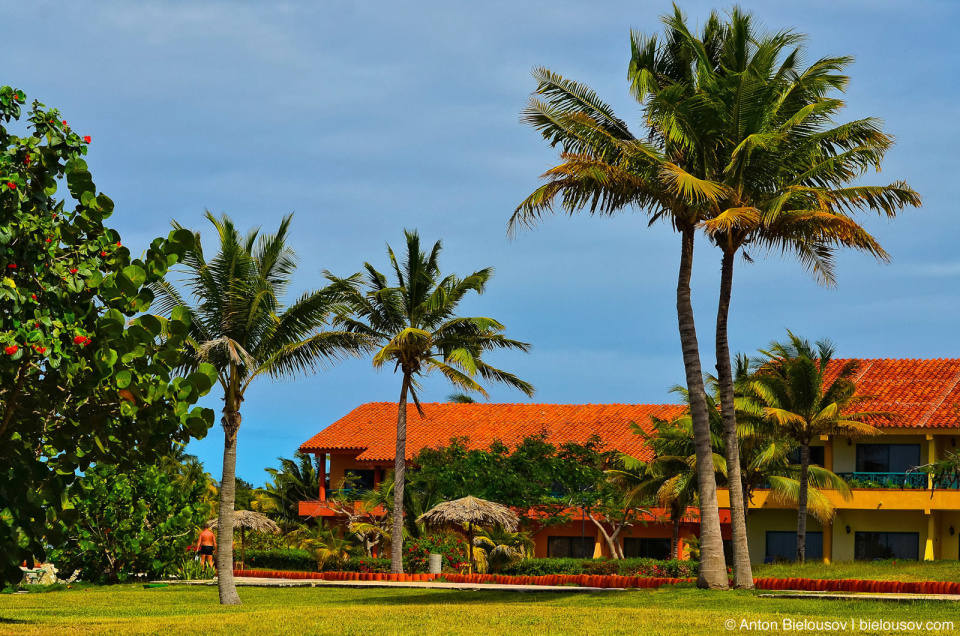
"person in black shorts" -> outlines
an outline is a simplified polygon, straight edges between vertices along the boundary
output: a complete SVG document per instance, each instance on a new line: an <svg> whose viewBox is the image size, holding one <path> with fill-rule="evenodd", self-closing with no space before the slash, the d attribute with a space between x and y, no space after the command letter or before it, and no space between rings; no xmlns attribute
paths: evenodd
<svg viewBox="0 0 960 636"><path fill-rule="evenodd" d="M216 538L212 530L208 528L204 528L201 532L196 543L195 549L201 560L201 566L209 563L212 567L216 568L215 562L213 556L217 546Z"/></svg>

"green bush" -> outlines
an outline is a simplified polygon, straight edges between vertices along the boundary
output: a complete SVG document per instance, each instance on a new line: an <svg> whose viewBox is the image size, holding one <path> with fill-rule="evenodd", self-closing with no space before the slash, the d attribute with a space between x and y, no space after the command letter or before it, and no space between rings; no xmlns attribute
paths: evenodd
<svg viewBox="0 0 960 636"><path fill-rule="evenodd" d="M317 571L317 564L315 559L307 550L299 549L284 549L282 550L246 550L244 564L247 569L277 570L288 571Z"/></svg>
<svg viewBox="0 0 960 636"><path fill-rule="evenodd" d="M535 558L524 560L504 569L504 574L522 576L536 576L560 574L573 575L585 574L594 575L603 575L618 574L624 576L640 576L678 578L689 578L697 575L698 562L673 560L665 561L643 558L636 558L620 560L599 559L545 558Z"/></svg>

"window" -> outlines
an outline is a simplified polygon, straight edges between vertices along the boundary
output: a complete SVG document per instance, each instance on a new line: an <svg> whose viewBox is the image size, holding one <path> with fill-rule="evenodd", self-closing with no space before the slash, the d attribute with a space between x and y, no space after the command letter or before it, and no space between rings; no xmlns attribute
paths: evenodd
<svg viewBox="0 0 960 636"><path fill-rule="evenodd" d="M797 548L797 533L793 531L767 531L766 536L766 559L792 561L796 560ZM805 551L805 558L809 560L818 560L823 558L823 532L806 532Z"/></svg>
<svg viewBox="0 0 960 636"><path fill-rule="evenodd" d="M825 446L810 446L810 465L825 466ZM788 460L791 464L795 464L799 465L801 462L800 454L801 450L798 446L788 456Z"/></svg>
<svg viewBox="0 0 960 636"><path fill-rule="evenodd" d="M582 537L554 536L548 537L548 557L553 558L593 558L595 549L595 539L591 537Z"/></svg>
<svg viewBox="0 0 960 636"><path fill-rule="evenodd" d="M903 473L920 464L920 444L857 444L857 472Z"/></svg>
<svg viewBox="0 0 960 636"><path fill-rule="evenodd" d="M362 492L372 490L375 486L375 471L371 469L349 469L345 472L345 476L349 479L352 477L350 489L357 491Z"/></svg>
<svg viewBox="0 0 960 636"><path fill-rule="evenodd" d="M860 560L891 559L919 560L919 533L901 532L855 532L855 559Z"/></svg>
<svg viewBox="0 0 960 636"><path fill-rule="evenodd" d="M671 551L671 540L667 538L629 538L624 538L623 546L624 556L627 558L649 558L663 560L668 560L672 558Z"/></svg>

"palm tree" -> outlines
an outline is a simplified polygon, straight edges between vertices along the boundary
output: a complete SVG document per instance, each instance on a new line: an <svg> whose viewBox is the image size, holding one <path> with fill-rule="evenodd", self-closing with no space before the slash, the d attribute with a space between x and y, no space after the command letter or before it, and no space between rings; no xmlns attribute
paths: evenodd
<svg viewBox="0 0 960 636"><path fill-rule="evenodd" d="M772 342L757 361L758 369L745 384L746 397L756 402L762 410L763 418L777 426L780 435L794 440L800 448L800 465L796 496L798 505L797 542L797 560L803 563L805 556L805 539L808 510L808 488L810 480L810 443L818 435L844 435L849 437L876 434L876 429L868 422L887 419L892 415L884 412L857 410L871 398L857 394L854 380L859 364L857 360L849 360L841 364L832 364L835 348L828 340L821 340L814 345L788 331L788 342Z"/></svg>
<svg viewBox="0 0 960 636"><path fill-rule="evenodd" d="M724 251L717 323L717 367L721 386L733 525L736 586L752 587L741 493L727 325L736 252L748 244L794 254L827 283L832 281L832 251L839 246L864 250L883 260L887 257L875 240L846 215L866 208L892 216L906 205L919 205L920 197L906 185L843 187L872 167L878 168L892 140L881 132L878 120L866 119L835 126L831 119L844 105L826 94L845 86L848 78L839 74L850 58L824 58L804 70L798 69L801 47L789 51L802 37L786 31L771 35L754 33L751 16L735 8L726 23L712 13L699 38L690 33L684 15L676 8L662 19L667 27L664 40L633 32L629 79L634 97L644 105L649 143L640 143L590 89L538 69L539 93L548 97L546 103L533 99L524 114L553 143L563 145L565 162L544 175L549 181L522 204L511 221L529 224L550 208L558 195L569 214L588 204L591 214L614 214L630 204L671 221L682 237L681 274L678 289L678 312L688 387L696 397L692 404L700 455L708 456L706 411L700 404L699 358L689 298L689 275L684 266L692 257L694 232L700 227ZM713 533L712 500L700 503L709 521L703 540L704 556L715 575L717 538ZM707 483L700 496L716 497Z"/></svg>
<svg viewBox="0 0 960 636"><path fill-rule="evenodd" d="M292 459L279 457L281 469L269 468L265 469L273 479L266 483L259 500L261 511L287 524L296 523L299 519L299 502L316 496L320 486L319 479L318 460L298 451Z"/></svg>
<svg viewBox="0 0 960 636"><path fill-rule="evenodd" d="M214 217L208 210L204 215L214 226L219 236L219 251L209 262L203 253L199 232L183 258L185 295L169 280L153 285L158 311L165 316L182 312L190 314L191 325L181 364L183 372L191 372L203 361L216 367L224 398L222 425L224 430L224 451L219 510L220 525L217 560L220 602L224 604L240 604L233 578L233 521L235 500L237 435L241 422L240 410L246 391L254 380L262 376L280 379L314 372L324 365L358 353L366 343L360 335L348 332L323 330L336 306L334 297L325 290L305 292L287 308L281 303L296 267L297 258L286 242L292 215L285 216L275 234L262 234L255 228L242 238L229 216Z"/></svg>
<svg viewBox="0 0 960 636"><path fill-rule="evenodd" d="M689 402L689 392L681 386L674 386L671 391L679 394L688 406L686 412L671 420L651 417L653 430L649 433L635 423L631 423L631 431L645 439L645 445L653 452L653 458L647 463L626 455L620 457L624 470L608 471L615 481L632 488L630 495L641 500L653 501L668 509L672 527L671 544L671 554L676 556L679 542L679 524L688 507L696 503L699 489L695 435ZM711 466L714 475L725 475L727 470L723 452L722 420L713 398L708 395L706 401L710 418L712 455Z"/></svg>
<svg viewBox="0 0 960 636"><path fill-rule="evenodd" d="M845 87L850 79L840 73L852 58L838 57L822 58L804 70L798 66L803 55L802 36L788 31L771 34L757 33L752 16L734 7L717 40L699 40L688 31L678 10L668 21L697 59L697 92L681 97L692 102L702 125L706 123L718 142L707 146L700 177L712 182L725 193L702 227L723 253L716 335L717 364L730 490L737 587L753 587L746 541L744 506L739 488L740 472L732 370L727 331L736 253L749 246L794 254L823 284L834 284L833 255L836 247L858 248L886 262L887 254L848 214L860 210L873 210L892 218L906 205L920 205L920 197L902 181L884 186L847 186L871 168L878 169L893 140L882 132L880 121L868 118L838 125L832 120L845 104L830 94ZM656 43L635 34L631 70L636 75L657 70L649 52ZM673 90L670 83L648 82L650 93Z"/></svg>
<svg viewBox="0 0 960 636"><path fill-rule="evenodd" d="M666 17L665 41L661 46L655 35L647 39L633 35L634 56L629 73L633 95L642 106L646 135L636 137L622 120L588 87L540 67L533 72L539 84L522 115L523 121L537 129L551 145L560 145L562 163L542 175L548 181L524 200L509 220L510 233L522 226L531 227L558 204L569 215L585 209L592 215L613 216L630 207L646 212L652 221L665 220L681 235L681 249L676 299L679 332L696 444L702 548L698 586L726 590L728 583L720 527L715 478L712 472L710 427L690 290L695 238L701 223L712 215L726 193L725 187L700 176L704 173L701 159L709 154L708 148L720 141L706 122L701 121L690 98L696 94L696 55L680 30ZM719 18L713 13L705 26L701 40L716 48L724 34Z"/></svg>
<svg viewBox="0 0 960 636"><path fill-rule="evenodd" d="M418 394L418 378L437 370L459 390L478 392L486 396L486 391L474 378L503 383L521 390L530 397L534 391L533 386L511 374L486 364L482 359L483 352L496 349L529 350L528 344L506 338L502 333L506 327L494 319L483 317L460 317L456 315L457 305L468 292L482 293L493 272L490 268L479 270L462 279L452 274L442 278L438 262L442 243L437 240L429 254L421 251L419 235L414 231L405 231L406 253L402 265L388 245L388 252L396 283L391 287L386 276L366 262L366 281L357 276L341 279L327 272L326 276L339 291L350 313L340 315L336 321L349 331L362 335L380 347L373 357L374 368L380 369L389 364L402 373L398 413L395 466L394 511L403 511L406 458L406 423L408 394L422 417ZM395 514L392 538L392 572L402 573L403 512Z"/></svg>

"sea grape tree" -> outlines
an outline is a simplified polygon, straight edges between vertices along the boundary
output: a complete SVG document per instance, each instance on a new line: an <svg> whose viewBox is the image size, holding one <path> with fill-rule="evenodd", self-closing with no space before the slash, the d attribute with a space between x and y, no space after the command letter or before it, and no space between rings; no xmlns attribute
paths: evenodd
<svg viewBox="0 0 960 636"><path fill-rule="evenodd" d="M23 91L0 86L0 573L0 580L19 581L19 563L45 557L47 547L61 541L58 522L76 516L71 502L82 486L77 476L96 463L131 469L170 449L171 443L205 435L213 420L213 411L194 406L216 378L206 364L186 377L175 377L181 345L190 325L186 312L175 312L167 324L145 312L154 298L147 285L160 280L194 238L185 230L154 240L140 258L133 258L116 231L103 225L115 207L109 197L97 191L84 158L92 138L76 133L58 111L35 101L26 109Z"/></svg>

